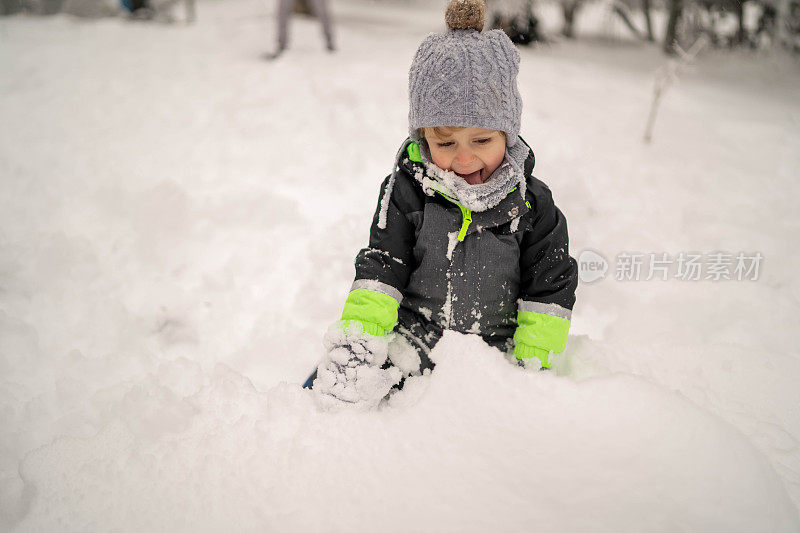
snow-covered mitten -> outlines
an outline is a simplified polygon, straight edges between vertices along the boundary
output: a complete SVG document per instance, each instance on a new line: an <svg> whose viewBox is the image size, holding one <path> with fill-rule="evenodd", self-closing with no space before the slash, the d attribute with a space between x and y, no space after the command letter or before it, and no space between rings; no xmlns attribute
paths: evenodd
<svg viewBox="0 0 800 533"><path fill-rule="evenodd" d="M546 370L550 368L550 352L551 351L536 347L528 347L524 350L525 356L516 355L516 361L518 365L524 367L525 369ZM518 353L521 350L517 350Z"/></svg>
<svg viewBox="0 0 800 533"><path fill-rule="evenodd" d="M382 368L387 359L388 346L393 334L377 336L364 333L361 324L356 321L339 321L330 327L324 337L326 356L318 367L318 374L313 387L321 401L328 406L337 406L343 402L367 409L375 407L399 381L402 375L401 371L393 366Z"/></svg>

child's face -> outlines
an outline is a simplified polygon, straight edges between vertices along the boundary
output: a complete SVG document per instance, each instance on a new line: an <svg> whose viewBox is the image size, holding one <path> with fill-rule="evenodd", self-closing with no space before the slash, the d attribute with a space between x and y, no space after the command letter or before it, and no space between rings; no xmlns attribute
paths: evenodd
<svg viewBox="0 0 800 533"><path fill-rule="evenodd" d="M446 136L437 134L434 128L424 128L424 136L428 143L433 161L440 169L452 171L463 178L470 184L480 184L490 177L503 161L506 149L505 134L497 130L490 130L472 127L466 127L457 129L445 128Z"/></svg>

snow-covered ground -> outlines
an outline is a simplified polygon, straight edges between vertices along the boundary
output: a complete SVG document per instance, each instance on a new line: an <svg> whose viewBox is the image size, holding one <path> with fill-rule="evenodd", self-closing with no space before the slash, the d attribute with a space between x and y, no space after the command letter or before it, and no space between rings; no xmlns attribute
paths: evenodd
<svg viewBox="0 0 800 533"><path fill-rule="evenodd" d="M261 58L274 42L272 4L235 0L199 3L199 24L187 27L64 18L0 18L0 531L221 531L798 531L800 499L800 280L800 216L794 206L800 194L800 69L782 56L708 53L669 91L660 109L653 145L641 141L652 93L654 71L665 62L658 50L626 41L597 6L586 15L598 36L545 48L523 49L520 85L524 100L523 135L537 153L537 176L548 183L569 221L573 256L589 248L603 254L611 268L606 279L580 286L570 341L554 372L526 373L473 337L448 334L433 355L440 362L432 375L415 379L376 412L323 412L300 386L321 355L321 335L339 313L352 279L352 258L365 241L380 185L406 132L406 71L420 38L441 28L442 1L395 6L364 0L334 2L340 51L328 54L314 21L295 20L291 51L272 63ZM745 281L615 280L618 253L762 253L759 280Z"/></svg>

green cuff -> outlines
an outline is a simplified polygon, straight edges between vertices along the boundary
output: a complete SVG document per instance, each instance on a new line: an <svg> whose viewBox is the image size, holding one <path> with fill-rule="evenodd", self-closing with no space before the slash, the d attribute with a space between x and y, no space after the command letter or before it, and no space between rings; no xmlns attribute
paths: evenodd
<svg viewBox="0 0 800 533"><path fill-rule="evenodd" d="M563 351L566 345L570 325L570 321L564 318L549 314L526 311L520 311L517 315L518 326L514 335L516 343L559 353Z"/></svg>
<svg viewBox="0 0 800 533"><path fill-rule="evenodd" d="M352 319L350 320L343 321L342 326L346 333L349 332L349 328L354 324L360 325L360 330L364 333L371 335L378 336L383 336L386 334L386 330L381 327L377 324L359 321L361 320Z"/></svg>
<svg viewBox="0 0 800 533"><path fill-rule="evenodd" d="M361 323L365 332L374 335L382 336L387 332L392 330L397 322L399 304L396 299L383 293L368 289L359 288L351 290L345 303L341 319L345 321L357 321Z"/></svg>
<svg viewBox="0 0 800 533"><path fill-rule="evenodd" d="M564 318L553 315L528 311L519 311L517 317L518 326L514 334L515 346L514 353L518 359L527 359L535 356L540 360L543 368L550 368L549 359L549 352L559 353L564 350L568 336L570 321Z"/></svg>
<svg viewBox="0 0 800 533"><path fill-rule="evenodd" d="M539 359L543 368L550 368L549 359L550 351L545 349L523 344L517 344L514 349L514 352L517 359L528 359L534 357Z"/></svg>

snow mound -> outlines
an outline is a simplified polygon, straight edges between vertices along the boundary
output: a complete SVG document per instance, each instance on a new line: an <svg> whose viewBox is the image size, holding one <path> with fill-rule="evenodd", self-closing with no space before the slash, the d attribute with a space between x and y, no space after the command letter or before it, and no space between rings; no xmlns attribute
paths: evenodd
<svg viewBox="0 0 800 533"><path fill-rule="evenodd" d="M253 530L304 531L475 531L498 530L577 531L796 531L800 522L781 482L763 456L732 426L700 409L680 395L632 376L616 375L577 381L548 372L530 372L509 364L501 353L485 345L478 337L448 332L431 355L438 364L434 372L413 378L376 411L325 412L318 408L312 392L285 383L261 393L244 377L222 364L209 374L185 361L165 364L138 383L121 382L116 388L125 390L109 408L116 416L93 438L62 438L29 454L20 467L25 514L16 526L19 531L76 530L164 531Z"/></svg>

